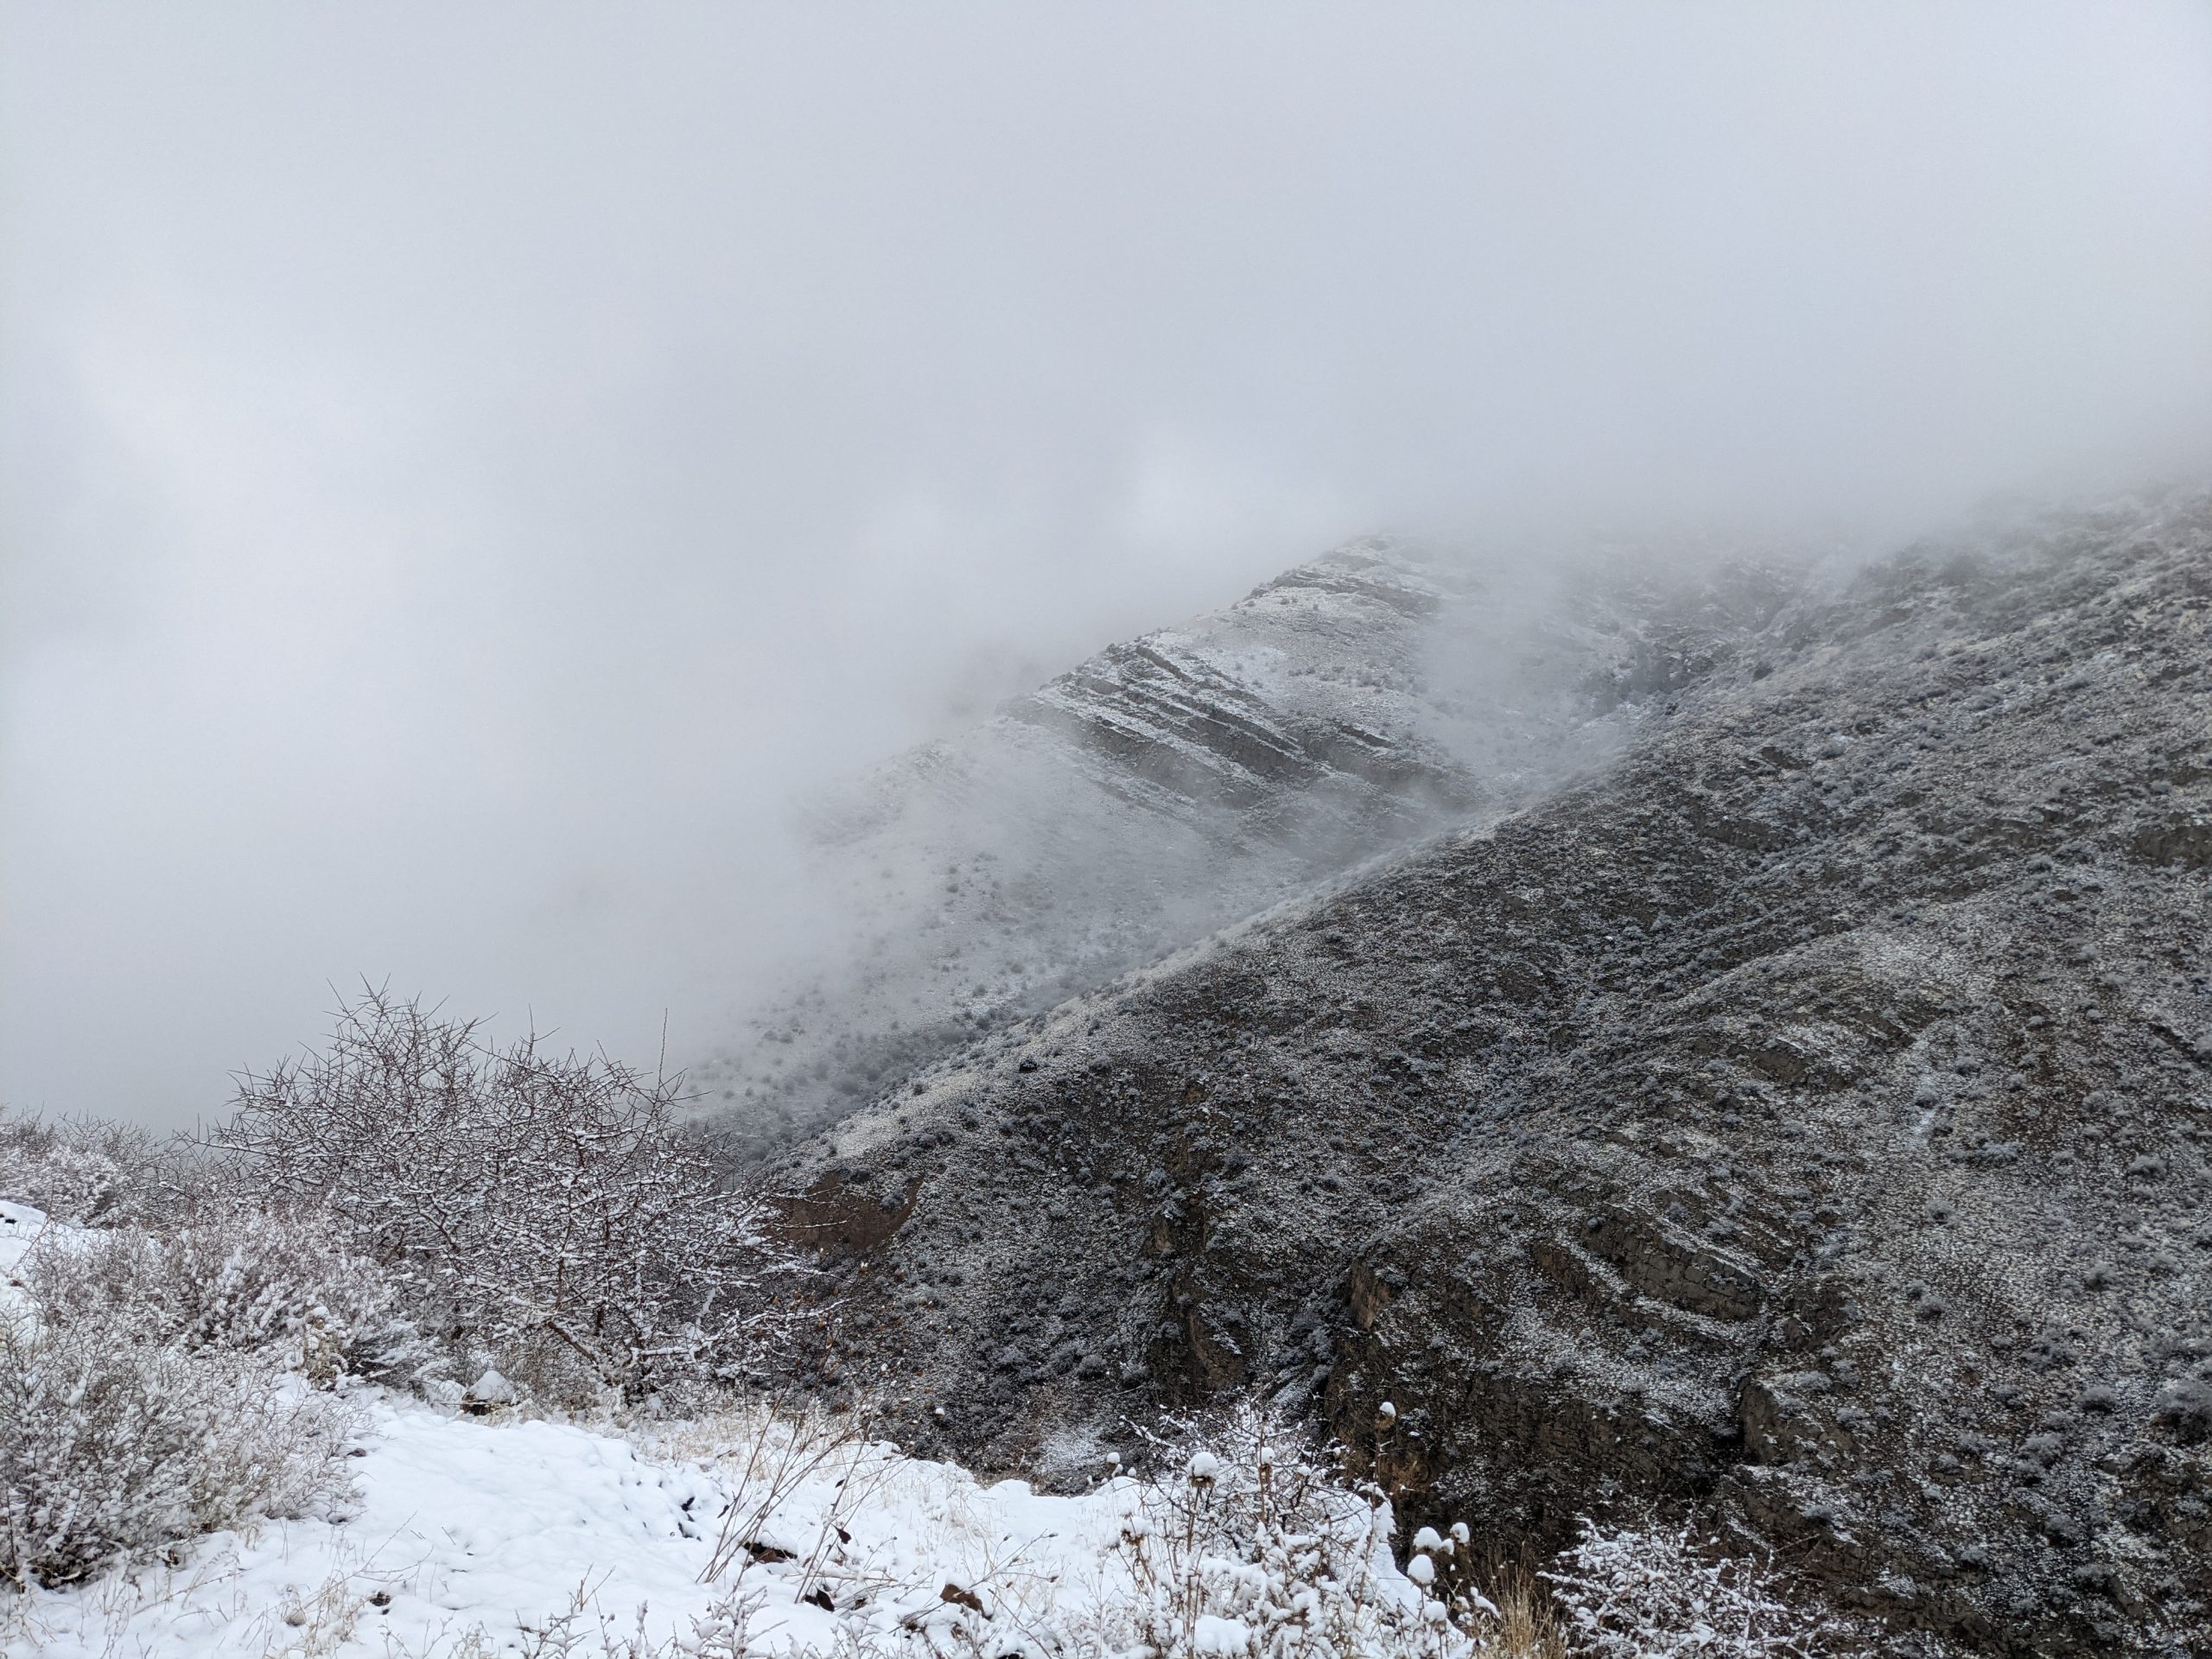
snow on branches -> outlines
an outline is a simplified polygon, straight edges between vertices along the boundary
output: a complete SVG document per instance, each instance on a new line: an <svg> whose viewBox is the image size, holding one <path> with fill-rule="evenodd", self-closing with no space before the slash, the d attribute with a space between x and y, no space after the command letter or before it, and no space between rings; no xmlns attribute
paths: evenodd
<svg viewBox="0 0 2212 1659"><path fill-rule="evenodd" d="M136 1558L201 1531L237 1524L257 1515L304 1513L342 1495L345 1442L353 1420L350 1406L330 1392L308 1389L292 1370L297 1353L278 1317L193 1332L192 1316L225 1300L194 1295L192 1269L139 1230L77 1230L13 1204L7 1210L31 1232L0 1296L0 1583L71 1583L119 1557Z"/></svg>
<svg viewBox="0 0 2212 1659"><path fill-rule="evenodd" d="M772 1329L770 1285L789 1260L766 1236L761 1195L727 1184L711 1157L677 1123L678 1083L596 1055L553 1054L533 1034L502 1049L482 1039L480 1026L372 991L343 1009L327 1049L242 1078L237 1115L209 1139L221 1180L237 1197L272 1210L326 1215L350 1247L379 1263L403 1284L424 1325L437 1329L469 1363L484 1363L557 1395L613 1390L632 1400L678 1382L740 1375Z"/></svg>
<svg viewBox="0 0 2212 1659"><path fill-rule="evenodd" d="M1727 1556L1704 1547L1688 1529L1660 1524L1607 1528L1585 1519L1579 1541L1543 1573L1565 1611L1574 1652L1621 1659L1806 1659L1847 1634L1840 1625L1790 1598L1779 1577L1754 1560Z"/></svg>

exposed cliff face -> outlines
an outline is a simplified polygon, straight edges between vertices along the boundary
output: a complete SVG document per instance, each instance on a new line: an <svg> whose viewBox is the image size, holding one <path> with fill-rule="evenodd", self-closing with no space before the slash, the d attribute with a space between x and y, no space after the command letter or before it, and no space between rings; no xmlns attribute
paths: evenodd
<svg viewBox="0 0 2212 1659"><path fill-rule="evenodd" d="M1910 1631L2005 1653L2201 1651L2212 1633L2212 507L2195 500L2043 524L1911 553L1775 613L1748 649L1722 651L1607 772L1265 917L971 1048L810 1146L791 1166L849 1289L829 1367L912 1379L915 1439L1001 1466L1051 1467L1160 1405L1253 1386L1305 1399L1408 1493L1408 1516L1465 1518L1503 1547L1555 1544L1578 1513L1682 1506L1781 1554L1824 1592ZM1389 1398L1398 1426L1378 1443L1374 1408Z"/></svg>
<svg viewBox="0 0 2212 1659"><path fill-rule="evenodd" d="M1661 714L1652 697L1729 650L1784 601L1795 577L1743 561L1714 569L1661 616L1600 568L1513 577L1508 563L1372 538L1303 564L1223 610L1112 648L1023 697L972 733L906 755L816 809L810 827L825 894L816 963L725 1058L695 1072L734 1122L765 1138L835 1118L1007 1020L1044 1008L1440 827L1491 819L1617 749L1628 732Z"/></svg>

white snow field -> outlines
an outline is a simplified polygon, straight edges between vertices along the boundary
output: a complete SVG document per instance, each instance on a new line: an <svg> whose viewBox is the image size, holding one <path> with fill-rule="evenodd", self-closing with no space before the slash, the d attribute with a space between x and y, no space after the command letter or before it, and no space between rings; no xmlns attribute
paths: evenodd
<svg viewBox="0 0 2212 1659"><path fill-rule="evenodd" d="M1128 1619L1140 1598L1122 1533L1145 1530L1143 1488L1120 1477L1076 1497L1042 1496L1017 1480L985 1487L959 1468L906 1458L893 1448L755 1416L622 1433L524 1417L470 1418L379 1390L365 1390L352 1505L327 1518L270 1522L180 1545L168 1561L115 1571L81 1586L0 1593L0 1651L28 1659L129 1659L129 1656L486 1656L493 1654L987 1653L1110 1652L1135 1646ZM1363 1599L1398 1628L1421 1623L1422 1596L1391 1564L1387 1508L1359 1527ZM1186 1623L1183 1643L1192 1652L1269 1652L1258 1624L1208 1611ZM1247 1599L1261 1623L1297 1599L1259 1573Z"/></svg>
<svg viewBox="0 0 2212 1659"><path fill-rule="evenodd" d="M21 1202L0 1198L0 1308L22 1305L24 1300L15 1281L17 1268L33 1243L51 1225L42 1211Z"/></svg>

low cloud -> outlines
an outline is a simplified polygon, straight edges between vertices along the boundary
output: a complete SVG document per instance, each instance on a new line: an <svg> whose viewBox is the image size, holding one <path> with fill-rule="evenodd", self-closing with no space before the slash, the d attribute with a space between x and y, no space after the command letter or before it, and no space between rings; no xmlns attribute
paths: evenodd
<svg viewBox="0 0 2212 1659"><path fill-rule="evenodd" d="M10 7L4 142L5 697L0 1101L174 1122L221 1108L226 1071L314 1033L337 985L364 975L637 1053L710 1048L738 1002L809 944L809 895L785 834L793 798L958 724L1108 641L1224 601L1342 537L1388 525L1534 546L1579 528L1746 524L1880 541L2005 491L2075 492L2199 465L2212 406L2212 24L2193 6L938 8L915 13L705 8L243 8L221 14Z"/></svg>

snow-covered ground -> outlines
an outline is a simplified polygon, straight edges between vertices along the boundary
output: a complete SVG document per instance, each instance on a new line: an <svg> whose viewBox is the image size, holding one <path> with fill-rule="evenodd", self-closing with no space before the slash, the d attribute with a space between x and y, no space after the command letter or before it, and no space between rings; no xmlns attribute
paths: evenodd
<svg viewBox="0 0 2212 1659"><path fill-rule="evenodd" d="M22 1202L0 1198L0 1315L27 1309L29 1305L18 1280L18 1270L33 1243L43 1236L60 1237L75 1230L51 1222L41 1211Z"/></svg>
<svg viewBox="0 0 2212 1659"><path fill-rule="evenodd" d="M723 1515L733 1501L745 1510L744 1446L720 1459L553 1421L474 1420L380 1394L365 1401L353 1509L330 1519L264 1522L251 1534L221 1533L184 1549L180 1564L120 1573L76 1591L35 1593L16 1612L6 1651L27 1656L221 1655L295 1652L440 1654L479 1643L495 1650L518 1649L582 1599L586 1628L629 1635L641 1618L655 1643L684 1633L735 1594L759 1596L751 1633L762 1646L831 1646L841 1622L882 1628L907 1615L957 1612L940 1594L945 1581L995 1601L1007 1574L1049 1575L1094 1562L1116 1535L1127 1495L1109 1491L1075 1499L1037 1497L1019 1483L982 1488L956 1469L898 1458L886 1447L836 1446L776 1504L761 1541L791 1559L758 1560L743 1548L713 1574ZM925 1582L925 1592L886 1596L889 1584ZM778 1431L764 1465L787 1451L789 1435ZM766 1497L771 1471L760 1469L753 1500ZM835 1611L804 1599L826 1592Z"/></svg>
<svg viewBox="0 0 2212 1659"><path fill-rule="evenodd" d="M969 1650L952 1626L963 1624L995 1653L1030 1649L1033 1635L1096 1628L1103 1650L1118 1646L1098 1616L1128 1599L1130 1573L1117 1545L1142 1508L1137 1482L1116 1478L1078 1497L1042 1496L1019 1481L985 1486L958 1468L903 1457L893 1448L755 1416L619 1433L558 1421L461 1416L381 1391L366 1392L354 1462L356 1497L343 1514L217 1535L181 1548L174 1562L140 1567L72 1589L0 1597L0 1651L28 1659L126 1659L126 1656L597 1654L641 1632L649 1650L700 1634L741 1641L708 1652L840 1651L913 1631L918 1649ZM1420 1606L1420 1596L1376 1548L1373 1593ZM1201 1643L1245 1652L1249 1632L1233 1619L1208 1618ZM742 1530L760 1548L736 1547Z"/></svg>
<svg viewBox="0 0 2212 1659"><path fill-rule="evenodd" d="M29 1248L47 1224L43 1213L28 1205L0 1198L0 1273L11 1276Z"/></svg>
<svg viewBox="0 0 2212 1659"><path fill-rule="evenodd" d="M196 1376L158 1287L118 1266L99 1288L143 1299L145 1322L43 1328L70 1293L24 1270L35 1249L99 1262L98 1243L143 1236L58 1222L19 1200L0 1199L0 1319L9 1325L8 1441L0 1543L11 1546L0 1589L0 1659L375 1655L383 1659L976 1659L1050 1654L1213 1656L1465 1654L1471 1644L1391 1561L1389 1506L1343 1484L1299 1436L1253 1406L1231 1414L1139 1481L1101 1463L1088 1491L1058 1497L905 1455L855 1414L723 1397L700 1418L551 1419L513 1405L512 1389L433 1387L428 1397L343 1379L327 1389L281 1346L206 1349L218 1388L181 1415L134 1405L139 1396L168 1407ZM13 1576L102 1560L101 1549L136 1551L88 1580L54 1589ZM262 1518L151 1550L197 1515ZM341 1481L264 1478L288 1458ZM99 1359L118 1343L145 1363L103 1371ZM270 1503L308 1507L306 1515L266 1516ZM310 1408L298 1429L276 1406Z"/></svg>

